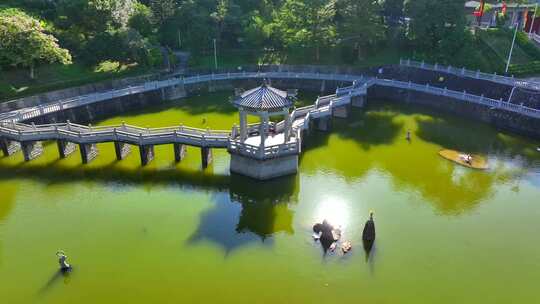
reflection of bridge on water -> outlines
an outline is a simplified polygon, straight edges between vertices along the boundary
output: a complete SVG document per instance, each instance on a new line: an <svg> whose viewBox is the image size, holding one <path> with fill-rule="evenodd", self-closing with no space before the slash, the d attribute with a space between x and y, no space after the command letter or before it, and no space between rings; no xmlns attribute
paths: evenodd
<svg viewBox="0 0 540 304"><path fill-rule="evenodd" d="M22 109L0 114L0 148L6 156L22 150L26 162L42 154L42 141L57 141L60 157L65 158L79 147L83 163L88 163L98 155L97 143L114 142L117 159L121 160L131 151L130 145L138 145L142 166L154 159L154 145L172 144L174 149L175 161L181 161L185 154L186 145L200 147L203 167L207 166L212 159L211 148L226 148L231 153L255 160L257 165L284 157L301 153L302 139L302 131L307 130L312 126L326 131L330 117L347 117L349 105L362 107L366 100L368 89L373 86L389 87L447 97L457 100L534 118L540 118L540 110L489 98L432 86L400 81L344 74L278 72L245 72L204 75L148 82L141 85L107 92L87 95L29 108ZM264 137L266 132L271 132L276 135L287 133L284 137L288 139L281 143L265 145L264 139L259 146L243 139L237 130L227 131L192 128L183 126L163 128L142 128L125 124L113 126L86 126L69 122L39 125L22 123L31 119L61 111L124 96L159 90L183 91L185 85L215 81L234 80L236 79L298 79L345 82L352 83L350 86L338 88L334 94L318 98L312 105L295 109L291 113L287 113L283 120L277 123L257 124L246 126L247 137Z"/></svg>

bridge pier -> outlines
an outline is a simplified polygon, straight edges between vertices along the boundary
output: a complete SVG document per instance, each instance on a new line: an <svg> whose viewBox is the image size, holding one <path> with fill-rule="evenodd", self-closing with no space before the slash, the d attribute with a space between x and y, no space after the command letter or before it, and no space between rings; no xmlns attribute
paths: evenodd
<svg viewBox="0 0 540 304"><path fill-rule="evenodd" d="M23 153L24 159L25 161L29 161L38 157L42 154L43 150L42 142L38 141L24 141L26 142L21 142L21 149Z"/></svg>
<svg viewBox="0 0 540 304"><path fill-rule="evenodd" d="M76 150L76 146L74 143L65 141L63 140L58 140L57 143L58 150L59 152L60 158L65 158L75 151Z"/></svg>
<svg viewBox="0 0 540 304"><path fill-rule="evenodd" d="M211 93L216 92L216 87L214 85L214 81L209 81L208 86L208 93L209 91Z"/></svg>
<svg viewBox="0 0 540 304"><path fill-rule="evenodd" d="M211 148L207 147L201 147L201 154L202 164L202 168L207 168L208 166L212 161L212 153Z"/></svg>
<svg viewBox="0 0 540 304"><path fill-rule="evenodd" d="M349 105L344 105L332 109L332 116L338 118L347 118L349 113Z"/></svg>
<svg viewBox="0 0 540 304"><path fill-rule="evenodd" d="M149 163L154 159L154 145L140 145L139 148L140 156L141 160L141 164L142 166L146 166Z"/></svg>
<svg viewBox="0 0 540 304"><path fill-rule="evenodd" d="M174 152L175 162L179 162L183 160L185 156L186 152L186 146L182 144L176 143L174 143L173 146L174 148Z"/></svg>
<svg viewBox="0 0 540 304"><path fill-rule="evenodd" d="M121 142L114 142L115 152L117 161L118 160L122 160L126 157L131 153L131 147L129 144Z"/></svg>
<svg viewBox="0 0 540 304"><path fill-rule="evenodd" d="M361 108L362 108L365 106L366 102L366 95L361 95L357 96L353 96L351 99L351 103L352 107Z"/></svg>
<svg viewBox="0 0 540 304"><path fill-rule="evenodd" d="M81 144L83 143L79 144L79 148L81 156L82 162L83 164L87 164L97 157L98 153L97 145L95 144Z"/></svg>
<svg viewBox="0 0 540 304"><path fill-rule="evenodd" d="M322 117L314 120L315 128L316 130L321 131L327 131L330 129L331 125L331 117Z"/></svg>
<svg viewBox="0 0 540 304"><path fill-rule="evenodd" d="M21 145L19 142L10 140L5 138L0 138L0 148L5 156L10 156L17 152L21 147Z"/></svg>
<svg viewBox="0 0 540 304"><path fill-rule="evenodd" d="M182 83L177 85L169 87L163 88L162 89L162 99L165 100L173 100L182 98L187 96L187 95L184 84Z"/></svg>

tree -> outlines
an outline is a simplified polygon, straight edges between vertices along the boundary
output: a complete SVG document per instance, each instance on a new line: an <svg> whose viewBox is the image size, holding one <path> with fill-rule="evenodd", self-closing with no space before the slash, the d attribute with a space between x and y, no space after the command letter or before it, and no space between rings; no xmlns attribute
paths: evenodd
<svg viewBox="0 0 540 304"><path fill-rule="evenodd" d="M150 36L153 32L152 17L153 19L152 12L146 5L137 2L134 6L134 11L130 18L128 22L128 26L133 29L137 30L140 34L146 37Z"/></svg>
<svg viewBox="0 0 540 304"><path fill-rule="evenodd" d="M404 6L404 0L384 0L383 4L382 5L382 12L385 18L385 21L387 25L394 26L398 24L403 16Z"/></svg>
<svg viewBox="0 0 540 304"><path fill-rule="evenodd" d="M176 0L150 0L149 2L156 24L161 25L168 19L174 15L176 11L178 4Z"/></svg>
<svg viewBox="0 0 540 304"><path fill-rule="evenodd" d="M82 29L86 36L91 36L97 33L111 29L125 28L134 9L134 0L58 0L58 11L59 19L56 24L65 29L75 26Z"/></svg>
<svg viewBox="0 0 540 304"><path fill-rule="evenodd" d="M282 6L275 14L273 23L273 27L279 37L287 47L307 47L314 48L316 52L316 60L320 61L320 49L334 44L336 37L336 27L333 21L336 14L335 1L313 0L285 0Z"/></svg>
<svg viewBox="0 0 540 304"><path fill-rule="evenodd" d="M241 22L239 21L243 19L241 7L237 5L231 0L219 0L215 10L211 15L215 23L216 27L216 31L217 39L221 41L224 36L229 38L231 42L236 38L237 38L240 27Z"/></svg>
<svg viewBox="0 0 540 304"><path fill-rule="evenodd" d="M46 33L40 22L21 11L16 9L7 9L0 11L0 63L30 68L30 78L35 79L34 68L37 63L44 62L50 63L59 62L63 64L67 64L71 63L71 56L69 52L59 46L55 37Z"/></svg>
<svg viewBox="0 0 540 304"><path fill-rule="evenodd" d="M380 8L376 1L368 0L338 0L337 4L338 26L340 42L344 44L353 44L357 54L357 58L361 59L364 53L363 50L371 46L384 39L385 36L384 27L378 14Z"/></svg>
<svg viewBox="0 0 540 304"><path fill-rule="evenodd" d="M413 43L418 50L432 54L436 54L443 59L449 58L460 50L469 39L466 37L470 36L465 27L466 23L464 7L465 0L448 0L444 1L422 0L407 0L405 8L407 14L410 18L408 37Z"/></svg>

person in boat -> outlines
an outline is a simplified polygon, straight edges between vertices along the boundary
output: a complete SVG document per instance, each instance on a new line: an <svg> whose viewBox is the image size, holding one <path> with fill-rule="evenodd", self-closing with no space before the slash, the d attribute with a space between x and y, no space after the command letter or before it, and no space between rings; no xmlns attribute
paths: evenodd
<svg viewBox="0 0 540 304"><path fill-rule="evenodd" d="M465 160L467 164L471 165L472 163L472 156L469 154L466 155L466 160Z"/></svg>

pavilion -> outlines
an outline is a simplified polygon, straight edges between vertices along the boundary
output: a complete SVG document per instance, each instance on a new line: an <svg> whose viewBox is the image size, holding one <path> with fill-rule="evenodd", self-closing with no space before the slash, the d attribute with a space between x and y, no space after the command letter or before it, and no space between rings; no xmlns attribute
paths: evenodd
<svg viewBox="0 0 540 304"><path fill-rule="evenodd" d="M290 110L294 105L292 98L288 93L265 84L258 87L244 92L232 102L239 110L240 118L239 133L236 127L233 129L231 141L228 151L231 155L231 172L237 173L259 179L266 179L296 173L298 164L299 144L298 138L292 129ZM260 124L248 125L247 120L248 115L259 116ZM282 117L282 122L276 124L270 123L270 118L275 116Z"/></svg>

